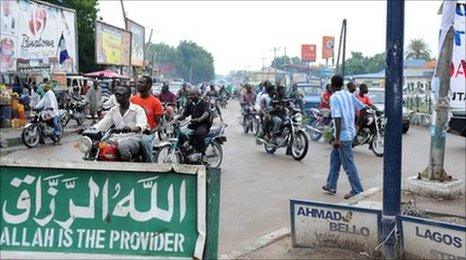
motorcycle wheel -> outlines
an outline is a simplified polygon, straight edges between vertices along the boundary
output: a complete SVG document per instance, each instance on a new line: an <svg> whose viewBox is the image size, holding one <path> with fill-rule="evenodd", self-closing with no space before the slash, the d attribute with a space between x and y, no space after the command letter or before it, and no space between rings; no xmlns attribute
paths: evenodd
<svg viewBox="0 0 466 260"><path fill-rule="evenodd" d="M167 146L163 146L159 151L157 155L155 160L157 164L180 164L181 162L181 155L177 152L172 153L172 147L168 145Z"/></svg>
<svg viewBox="0 0 466 260"><path fill-rule="evenodd" d="M265 145L264 143L264 148L267 153L270 154L274 154L276 152L277 148L276 146L270 145L266 143Z"/></svg>
<svg viewBox="0 0 466 260"><path fill-rule="evenodd" d="M303 131L298 131L300 132L297 132L295 137L292 142L292 145L291 150L293 158L298 161L302 160L306 155L308 150L309 144L309 142L307 136Z"/></svg>
<svg viewBox="0 0 466 260"><path fill-rule="evenodd" d="M68 114L68 113L61 118L60 119L60 123L63 129L64 128L65 128L69 122L71 118L70 117Z"/></svg>
<svg viewBox="0 0 466 260"><path fill-rule="evenodd" d="M320 140L322 136L322 133L317 132L311 129L309 129L309 135L311 139L311 140L316 142ZM314 128L319 129L320 123L319 124L318 120L314 119L315 120L311 120L311 123L310 121L309 125Z"/></svg>
<svg viewBox="0 0 466 260"><path fill-rule="evenodd" d="M371 141L371 149L376 156L381 157L384 155L384 135L383 131L379 131L379 135L374 135ZM377 137L379 136L380 138Z"/></svg>
<svg viewBox="0 0 466 260"><path fill-rule="evenodd" d="M260 122L259 119L255 118L253 118L252 121L252 129L254 136L257 136L259 133L260 126Z"/></svg>
<svg viewBox="0 0 466 260"><path fill-rule="evenodd" d="M221 164L223 160L223 151L222 147L219 143L215 142L213 142L208 144L207 148L205 153L207 158L206 161L208 166L216 168L220 167Z"/></svg>
<svg viewBox="0 0 466 260"><path fill-rule="evenodd" d="M23 144L29 148L33 148L33 147L37 146L41 138L39 132L37 128L37 125L32 125L24 129L23 130L21 136Z"/></svg>
<svg viewBox="0 0 466 260"><path fill-rule="evenodd" d="M83 124L84 119L84 115L82 114L79 114L78 116L77 114L75 118L77 123L79 125Z"/></svg>
<svg viewBox="0 0 466 260"><path fill-rule="evenodd" d="M251 120L246 118L247 117L243 117L243 121L242 124L244 133L247 134L249 131L250 125L248 121Z"/></svg>

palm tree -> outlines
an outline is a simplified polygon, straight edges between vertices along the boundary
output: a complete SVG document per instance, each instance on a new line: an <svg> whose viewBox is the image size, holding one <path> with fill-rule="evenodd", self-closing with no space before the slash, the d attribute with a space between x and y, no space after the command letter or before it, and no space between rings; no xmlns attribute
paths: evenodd
<svg viewBox="0 0 466 260"><path fill-rule="evenodd" d="M413 39L408 46L408 49L406 53L406 59L422 59L429 60L431 59L430 52L427 45L424 41L423 39Z"/></svg>

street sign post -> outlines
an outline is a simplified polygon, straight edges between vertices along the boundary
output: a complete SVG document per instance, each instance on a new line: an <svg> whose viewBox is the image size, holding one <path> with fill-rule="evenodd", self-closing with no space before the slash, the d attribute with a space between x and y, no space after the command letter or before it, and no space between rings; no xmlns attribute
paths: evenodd
<svg viewBox="0 0 466 260"><path fill-rule="evenodd" d="M201 167L187 166L174 167L156 167L152 164L106 163L93 163L39 167L3 165L0 180L2 214L1 218L0 249L3 258L22 258L33 255L43 258L76 256L82 258L122 256L145 256L165 258L215 258L217 249L219 193L219 170Z"/></svg>
<svg viewBox="0 0 466 260"><path fill-rule="evenodd" d="M374 250L379 243L381 211L379 210L340 205L310 201L296 200L292 199L290 202L291 224L292 245L296 247L342 247L354 250L366 251L370 254L375 254Z"/></svg>

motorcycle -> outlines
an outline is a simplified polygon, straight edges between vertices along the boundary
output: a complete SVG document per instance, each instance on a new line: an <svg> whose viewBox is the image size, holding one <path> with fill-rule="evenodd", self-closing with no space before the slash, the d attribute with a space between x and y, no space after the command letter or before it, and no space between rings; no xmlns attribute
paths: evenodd
<svg viewBox="0 0 466 260"><path fill-rule="evenodd" d="M174 137L167 142L157 145L158 154L155 161L159 164L165 164L169 163L174 164L203 164L202 159L202 155L196 151L189 141L193 130L187 129L182 131L179 123L173 125L174 127ZM218 126L213 126L205 139L205 143L207 147L205 152L206 158L205 166L214 167L220 167L223 159L223 153L222 144L226 142L225 130L227 127L226 123Z"/></svg>
<svg viewBox="0 0 466 260"><path fill-rule="evenodd" d="M157 135L160 141L162 141L172 136L173 134L173 129L172 122L173 118L170 118L170 114L169 116L167 112L167 107L171 104L165 103L163 103L164 111L164 113L160 121L159 126L157 131Z"/></svg>
<svg viewBox="0 0 466 260"><path fill-rule="evenodd" d="M369 150L370 148L377 157L382 157L384 153L384 131L383 112L372 108L367 110L362 116L364 117L362 129L359 130L353 142L353 146L358 146L362 145L369 144Z"/></svg>
<svg viewBox="0 0 466 260"><path fill-rule="evenodd" d="M212 114L212 120L213 120L218 117L219 117L219 113L217 109L217 99L214 97L206 97L207 101L210 105L210 109Z"/></svg>
<svg viewBox="0 0 466 260"><path fill-rule="evenodd" d="M300 110L296 108L288 106L286 109L287 111L287 115L281 127L280 135L273 140L266 141L262 139L257 139L259 144L263 144L266 152L270 154L274 154L278 148L286 147L286 155L291 155L294 159L299 161L303 159L306 155L308 150L309 144L308 138L306 134L302 128L302 120L303 116Z"/></svg>
<svg viewBox="0 0 466 260"><path fill-rule="evenodd" d="M240 126L241 125L242 125L244 133L246 133L247 134L250 130L255 136L258 134L260 126L260 119L258 114L254 108L253 106L244 105L244 110L242 107L241 115L239 119Z"/></svg>
<svg viewBox="0 0 466 260"><path fill-rule="evenodd" d="M83 159L87 161L122 161L119 154L118 145L118 140L115 135L123 133L128 133L128 131L124 131L121 129L112 128L104 133L98 130L94 129L89 129L85 130L81 133L82 137L75 142L74 147L80 150L84 155ZM140 157L133 160L136 161L140 161Z"/></svg>
<svg viewBox="0 0 466 260"><path fill-rule="evenodd" d="M85 99L79 101L75 100L70 100L72 101L68 102L66 107L64 116L60 118L60 123L61 121L62 128L66 127L70 120L74 119L78 125L80 125L84 122L86 113L85 114L85 109L88 103Z"/></svg>
<svg viewBox="0 0 466 260"><path fill-rule="evenodd" d="M220 94L220 95L218 99L219 104L221 108L226 108L228 98L227 93L224 93Z"/></svg>
<svg viewBox="0 0 466 260"><path fill-rule="evenodd" d="M50 138L54 144L60 141L63 136L63 128L58 136L54 134L53 127L53 119L50 115L51 108L43 109L33 110L30 121L24 128L22 132L21 137L23 144L29 148L32 148L36 146L40 143L44 143L46 138ZM60 109L60 118L64 116L64 111Z"/></svg>
<svg viewBox="0 0 466 260"><path fill-rule="evenodd" d="M309 115L309 120L305 127L312 141L319 141L321 138L325 130L325 128L333 128L333 121L331 117L331 114L329 110L321 110L316 108L312 108L307 111Z"/></svg>

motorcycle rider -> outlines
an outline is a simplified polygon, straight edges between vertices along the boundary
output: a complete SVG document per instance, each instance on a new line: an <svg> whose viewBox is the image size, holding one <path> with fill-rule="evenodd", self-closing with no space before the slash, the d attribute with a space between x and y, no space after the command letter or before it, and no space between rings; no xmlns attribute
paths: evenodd
<svg viewBox="0 0 466 260"><path fill-rule="evenodd" d="M242 93L240 98L240 102L242 109L243 114L246 114L250 111L247 111L248 106L249 107L253 107L256 99L256 95L254 91L252 89L252 85L250 84L246 84L246 91Z"/></svg>
<svg viewBox="0 0 466 260"><path fill-rule="evenodd" d="M359 93L356 95L359 100L365 105L377 111L377 106L373 105L372 101L368 95L367 95L369 92L368 87L365 83L361 83L359 87ZM364 123L365 113L366 109L361 111L357 111L356 114L356 120L357 132L356 137L360 132L363 127ZM357 144L356 140L354 144Z"/></svg>
<svg viewBox="0 0 466 260"><path fill-rule="evenodd" d="M135 156L139 154L141 147L141 132L148 127L146 114L143 108L130 102L131 92L131 88L121 85L117 85L115 88L115 94L118 104L109 110L102 120L93 126L94 129L104 132L111 128L113 126L124 131L130 133L121 134L118 139L118 148L120 156L123 161L131 161Z"/></svg>
<svg viewBox="0 0 466 260"><path fill-rule="evenodd" d="M347 88L350 93L354 94L356 91L356 86L354 82L352 81L351 81L347 83Z"/></svg>
<svg viewBox="0 0 466 260"><path fill-rule="evenodd" d="M260 96L259 105L259 115L261 119L263 128L262 126L261 133L259 134L259 138L261 138L265 140L265 141L269 141L270 137L269 132L269 127L271 119L268 113L269 108L271 104L272 98L275 94L275 86L269 81L265 81L267 82L264 82L265 93L264 93Z"/></svg>
<svg viewBox="0 0 466 260"><path fill-rule="evenodd" d="M187 99L189 95L189 90L188 85L187 83L183 83L181 89L177 92L177 96L178 100L177 105L179 110L182 108L184 108L187 102Z"/></svg>
<svg viewBox="0 0 466 260"><path fill-rule="evenodd" d="M291 89L288 94L288 97L296 106L302 110L304 106L304 100L303 102L304 96L304 94L298 88L298 86L295 82L291 87Z"/></svg>
<svg viewBox="0 0 466 260"><path fill-rule="evenodd" d="M206 93L205 97L209 100L213 98L215 101L215 108L219 116L222 123L223 123L223 119L220 108L218 104L217 100L219 97L219 92L216 90L215 85L210 85L210 90Z"/></svg>
<svg viewBox="0 0 466 260"><path fill-rule="evenodd" d="M324 109L330 109L330 98L332 95L333 94L331 84L327 84L326 86L326 90L321 95L321 101L319 105L319 107L321 110Z"/></svg>
<svg viewBox="0 0 466 260"><path fill-rule="evenodd" d="M191 116L191 121L187 128L195 132L189 137L191 138L190 143L193 145L197 152L202 154L202 157L205 157L205 138L209 132L212 125L212 120L210 107L209 103L200 98L200 94L198 88L191 88L189 98L190 99L183 114L178 117L175 121L181 121L190 116Z"/></svg>
<svg viewBox="0 0 466 260"><path fill-rule="evenodd" d="M272 123L272 140L276 141L276 139L280 134L281 127L287 116L285 108L289 106L290 100L286 99L286 90L284 86L278 85L276 89L276 95L273 96L270 107L268 112L270 116Z"/></svg>
<svg viewBox="0 0 466 260"><path fill-rule="evenodd" d="M54 92L53 91L49 82L47 80L47 83L45 83L43 88L45 92L44 96L43 96L39 102L34 108L37 109L45 108L46 109L51 109L50 114L52 118L53 122L54 135L58 136L60 135L62 130L61 127L59 117L59 112L57 99Z"/></svg>
<svg viewBox="0 0 466 260"><path fill-rule="evenodd" d="M153 153L153 141L155 137L155 132L160 121L163 115L163 109L162 104L159 99L152 95L151 94L152 81L151 77L147 76L141 76L137 81L138 94L132 96L130 100L132 104L138 105L144 109L149 129L146 129L140 140L141 147L143 160L150 163L154 162Z"/></svg>
<svg viewBox="0 0 466 260"><path fill-rule="evenodd" d="M158 98L163 104L167 104L166 109L167 114L170 119L170 120L174 118L174 108L177 102L177 100L176 95L172 93L169 89L169 85L168 82L164 82L161 91Z"/></svg>

